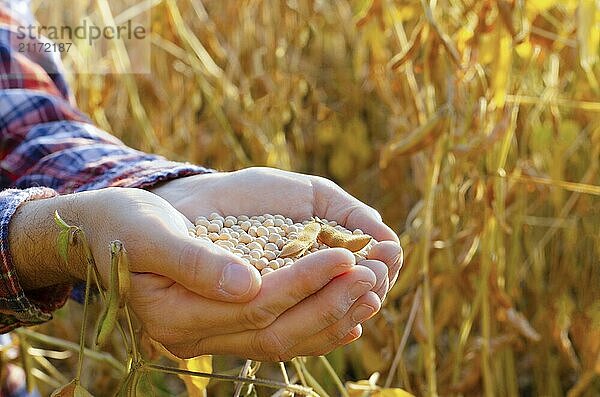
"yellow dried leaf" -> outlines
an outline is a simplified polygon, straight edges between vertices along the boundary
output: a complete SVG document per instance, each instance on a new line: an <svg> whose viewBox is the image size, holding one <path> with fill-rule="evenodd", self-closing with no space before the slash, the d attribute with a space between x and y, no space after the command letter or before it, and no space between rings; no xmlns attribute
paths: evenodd
<svg viewBox="0 0 600 397"><path fill-rule="evenodd" d="M414 395L405 391L405 390L398 388L388 388L386 389L382 389L378 391L373 394L373 397L414 397Z"/></svg>
<svg viewBox="0 0 600 397"><path fill-rule="evenodd" d="M467 49L469 40L473 39L474 33L474 29L470 23L459 28L454 37L457 46L457 50L462 53Z"/></svg>
<svg viewBox="0 0 600 397"><path fill-rule="evenodd" d="M449 113L449 106L440 107L432 117L407 135L404 134L388 143L381 152L380 165L383 168L387 167L392 158L396 156L412 154L422 149L432 142L443 130L442 126L446 120Z"/></svg>
<svg viewBox="0 0 600 397"><path fill-rule="evenodd" d="M491 87L493 94L492 102L499 108L504 107L509 83L512 60L512 38L505 29L499 29L499 38L497 46L497 52L493 68L491 71Z"/></svg>
<svg viewBox="0 0 600 397"><path fill-rule="evenodd" d="M526 4L528 14L533 15L549 9L555 6L560 0L528 0Z"/></svg>
<svg viewBox="0 0 600 397"><path fill-rule="evenodd" d="M209 383L210 379L205 377L192 376L186 375L180 375L186 386L189 397L198 397L205 396L205 391ZM195 372L212 373L212 355L205 355L185 360L181 360L180 364L180 368Z"/></svg>
<svg viewBox="0 0 600 397"><path fill-rule="evenodd" d="M577 32L577 37L579 42L580 58L580 62L584 68L591 66L598 60L598 51L600 43L600 29L597 22L598 9L596 4L596 0L581 0L579 3L577 19L578 19Z"/></svg>
<svg viewBox="0 0 600 397"><path fill-rule="evenodd" d="M387 10L386 17L386 23L390 25L400 22L408 21L412 19L421 15L422 10L419 4L409 4L408 3L402 4L403 3L386 5Z"/></svg>
<svg viewBox="0 0 600 397"><path fill-rule="evenodd" d="M51 394L51 397L92 397L92 395L84 388L74 380L56 390Z"/></svg>
<svg viewBox="0 0 600 397"><path fill-rule="evenodd" d="M323 145L334 144L338 136L342 131L342 126L336 114L331 114L318 123L315 132L318 144Z"/></svg>
<svg viewBox="0 0 600 397"><path fill-rule="evenodd" d="M353 173L355 162L353 159L344 148L340 146L336 148L329 160L329 170L332 175L336 178L340 180L345 180L351 177Z"/></svg>
<svg viewBox="0 0 600 397"><path fill-rule="evenodd" d="M533 53L533 47L529 39L528 39L523 42L515 46L515 51L518 56L524 59L526 59L530 58Z"/></svg>
<svg viewBox="0 0 600 397"><path fill-rule="evenodd" d="M374 397L413 397L415 396L400 388L381 388L374 384L373 380L362 380L355 382L346 382L346 388L350 397L361 397L367 394Z"/></svg>
<svg viewBox="0 0 600 397"><path fill-rule="evenodd" d="M360 164L364 164L370 160L371 150L368 129L361 117L356 116L352 118L345 123L342 136L340 138L340 142L346 151Z"/></svg>

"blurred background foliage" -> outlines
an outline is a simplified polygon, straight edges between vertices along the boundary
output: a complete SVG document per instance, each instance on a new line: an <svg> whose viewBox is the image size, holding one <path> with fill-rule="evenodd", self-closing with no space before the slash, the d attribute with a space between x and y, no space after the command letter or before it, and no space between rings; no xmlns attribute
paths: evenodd
<svg viewBox="0 0 600 397"><path fill-rule="evenodd" d="M401 387L417 395L470 396L594 396L600 394L600 176L600 112L599 89L600 3L596 0L313 0L169 0L143 1L121 0L109 2L112 13L151 11L152 74L80 74L86 62L104 63L111 72L127 72L126 54L116 48L105 57L74 52L65 57L78 105L99 125L135 148L223 170L262 165L327 176L382 213L384 220L398 232L405 250L406 264L380 315L367 323L361 340L328 356L343 380L365 379L379 371L379 383ZM78 2L34 2L37 18L46 23L93 14L108 1ZM46 328L75 341L72 308ZM332 395L338 394L318 360L306 364ZM214 383L208 395L231 395L231 385ZM164 380L161 388L182 391L176 381ZM229 368L229 359L215 359L216 370Z"/></svg>

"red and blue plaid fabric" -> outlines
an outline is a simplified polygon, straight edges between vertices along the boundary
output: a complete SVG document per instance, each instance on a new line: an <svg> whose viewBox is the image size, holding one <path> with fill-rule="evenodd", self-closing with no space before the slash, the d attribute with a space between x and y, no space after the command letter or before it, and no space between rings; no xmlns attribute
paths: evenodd
<svg viewBox="0 0 600 397"><path fill-rule="evenodd" d="M55 195L115 186L144 188L166 180L211 171L203 167L169 161L162 157L141 152L128 147L116 138L94 126L89 119L77 109L68 89L59 60L51 53L26 54L18 51L19 40L16 29L20 22L0 0L0 189L5 189L0 194L0 334L20 326L39 323L50 319L52 311L64 304L71 286L59 286L41 291L23 291L16 276L8 242L8 228L10 220L19 205L26 200L41 199Z"/></svg>

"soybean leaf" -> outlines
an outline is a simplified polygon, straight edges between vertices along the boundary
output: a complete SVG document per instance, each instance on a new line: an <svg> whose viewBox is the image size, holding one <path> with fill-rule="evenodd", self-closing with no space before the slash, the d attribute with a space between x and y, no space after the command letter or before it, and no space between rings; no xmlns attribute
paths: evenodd
<svg viewBox="0 0 600 397"><path fill-rule="evenodd" d="M68 262L69 239L69 229L62 229L59 233L57 239L57 246L58 252L61 258L66 262Z"/></svg>
<svg viewBox="0 0 600 397"><path fill-rule="evenodd" d="M70 227L60 216L57 210L56 210L54 214L54 219L55 223L63 230L71 228Z"/></svg>

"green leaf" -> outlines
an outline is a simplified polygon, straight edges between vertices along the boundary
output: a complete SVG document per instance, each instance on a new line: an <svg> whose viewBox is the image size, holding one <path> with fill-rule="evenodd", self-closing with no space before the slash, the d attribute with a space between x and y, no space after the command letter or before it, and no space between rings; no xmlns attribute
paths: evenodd
<svg viewBox="0 0 600 397"><path fill-rule="evenodd" d="M63 230L71 228L70 227L60 216L57 210L56 210L54 214L54 219L55 223Z"/></svg>
<svg viewBox="0 0 600 397"><path fill-rule="evenodd" d="M69 239L69 231L68 229L64 229L59 232L59 234L57 238L57 246L58 252L61 258L66 262L68 262Z"/></svg>

